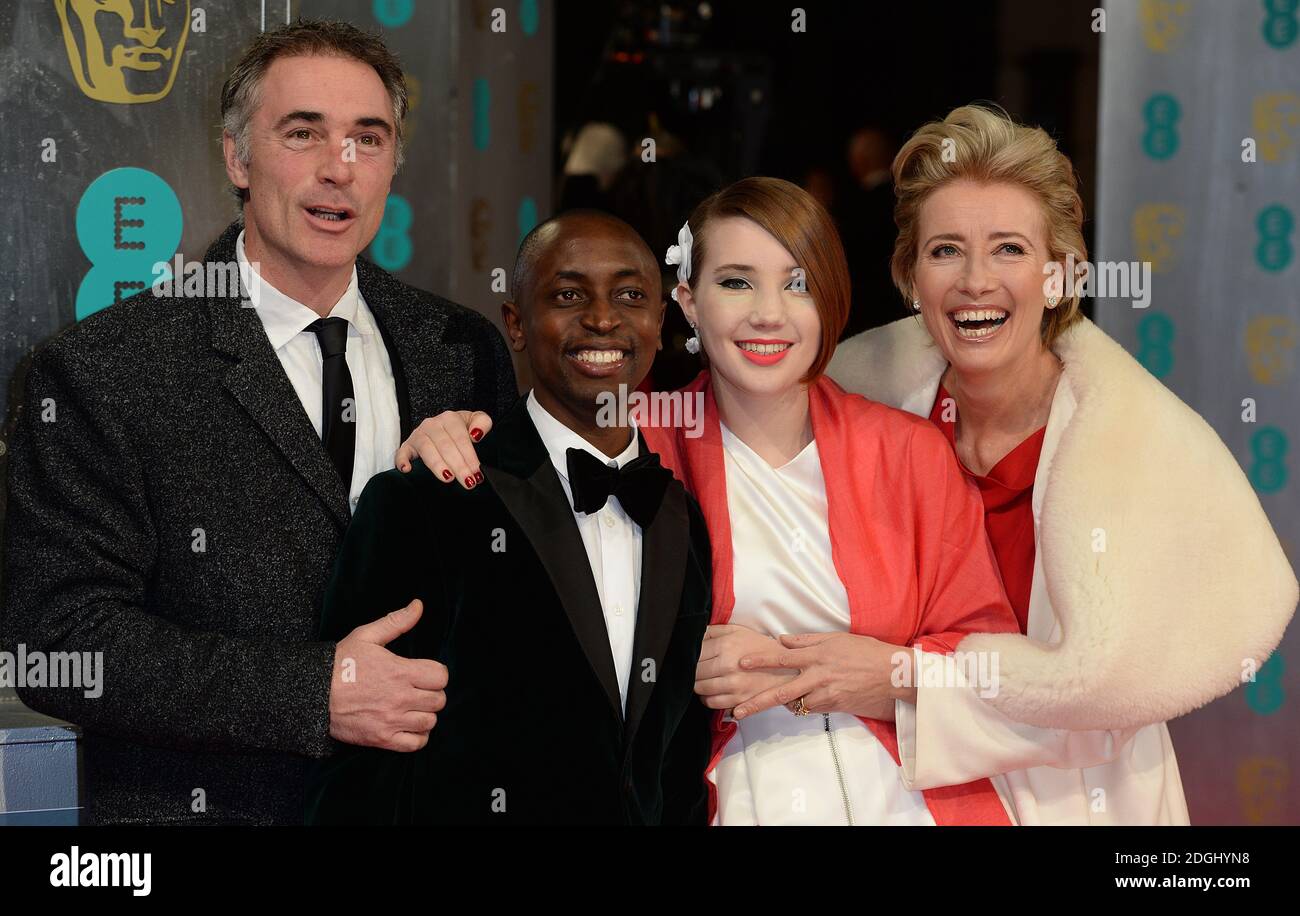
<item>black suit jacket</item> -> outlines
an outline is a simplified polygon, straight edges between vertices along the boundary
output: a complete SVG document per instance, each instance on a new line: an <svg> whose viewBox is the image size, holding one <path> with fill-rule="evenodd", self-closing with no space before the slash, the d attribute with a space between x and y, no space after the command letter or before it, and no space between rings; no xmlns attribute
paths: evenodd
<svg viewBox="0 0 1300 916"><path fill-rule="evenodd" d="M237 290L231 298L157 298L148 290L82 321L50 341L33 359L8 461L5 588L0 640L5 649L103 652L104 695L89 700L79 688L28 688L18 693L29 707L82 725L87 813L94 822L300 822L306 758L329 753L328 700L334 645L316 637L321 599L349 517L348 495L252 308L240 308ZM381 331L394 369L403 437L415 421L450 408L503 409L518 397L509 356L499 332L479 314L403 284L365 260L357 259L359 288ZM206 254L206 261L234 263L238 224L230 226Z"/></svg>
<svg viewBox="0 0 1300 916"><path fill-rule="evenodd" d="M313 765L308 792L308 823L605 824L705 824L707 813L705 774L710 748L709 714L692 690L710 603L711 564L708 537L699 508L674 479L653 521L643 529L641 583L626 711L624 716L600 598L568 498L522 400L496 424L477 449L486 481L470 491L440 482L419 462L407 476L395 470L374 477L362 497L326 597L321 637L329 640L418 596L424 603L424 614L414 628L388 645L400 655L441 660L449 669L447 701L424 749L411 754L350 746Z"/></svg>

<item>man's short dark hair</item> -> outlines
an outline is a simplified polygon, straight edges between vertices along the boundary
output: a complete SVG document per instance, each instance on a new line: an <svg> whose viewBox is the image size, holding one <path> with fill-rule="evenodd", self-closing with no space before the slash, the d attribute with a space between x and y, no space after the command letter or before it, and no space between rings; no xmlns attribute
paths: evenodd
<svg viewBox="0 0 1300 916"><path fill-rule="evenodd" d="M397 58L378 35L366 32L346 22L300 18L295 22L257 35L234 66L223 86L221 96L222 131L234 137L237 158L246 165L250 157L248 125L258 104L262 79L273 61L280 57L322 55L351 58L371 66L381 79L392 104L396 146L396 163L399 167L403 159L403 121L408 109L408 92L403 70ZM242 202L247 200L248 189L233 188L235 195Z"/></svg>
<svg viewBox="0 0 1300 916"><path fill-rule="evenodd" d="M561 212L534 227L521 241L513 267L511 282L511 299L517 304L525 286L531 281L536 261L550 234L547 230L565 219L582 218L606 221L625 230L641 243L649 253L649 248L634 227L616 215L603 210L587 208L576 208ZM651 252L652 264L654 258Z"/></svg>

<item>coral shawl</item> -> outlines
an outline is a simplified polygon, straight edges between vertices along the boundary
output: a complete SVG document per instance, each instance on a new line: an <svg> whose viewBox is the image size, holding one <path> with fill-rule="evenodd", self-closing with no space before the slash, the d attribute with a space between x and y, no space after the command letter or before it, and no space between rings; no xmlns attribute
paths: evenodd
<svg viewBox="0 0 1300 916"><path fill-rule="evenodd" d="M973 485L964 478L942 433L923 419L848 393L824 376L809 387L811 423L820 456L828 502L828 522L834 565L849 597L851 632L901 646L919 645L927 652L950 653L969 632L1018 632L1018 624L1003 590L984 531L981 502ZM639 424L648 444L700 502L710 536L713 563L712 624L727 624L734 606L732 542L720 424L707 369L681 392L688 397L704 392L703 434L692 438L681 422L658 426ZM927 806L937 824L1009 825L1004 807L988 778L924 791ZM714 714L710 774L737 726L719 711ZM863 723L899 762L894 723L864 718ZM710 810L716 810L716 790L710 781Z"/></svg>

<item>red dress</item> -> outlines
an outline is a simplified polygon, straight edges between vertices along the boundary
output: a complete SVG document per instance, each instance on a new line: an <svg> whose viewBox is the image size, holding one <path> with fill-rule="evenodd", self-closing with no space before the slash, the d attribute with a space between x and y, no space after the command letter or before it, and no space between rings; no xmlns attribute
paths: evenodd
<svg viewBox="0 0 1300 916"><path fill-rule="evenodd" d="M958 459L964 473L977 484L985 509L985 526L1006 592L1016 616L1022 634L1026 632L1036 546L1032 508L1032 492L1045 433L1044 427L1035 432L1008 453L984 476L974 474ZM941 384L929 419L942 430L955 449L955 421L946 421L943 416L943 404L950 396Z"/></svg>

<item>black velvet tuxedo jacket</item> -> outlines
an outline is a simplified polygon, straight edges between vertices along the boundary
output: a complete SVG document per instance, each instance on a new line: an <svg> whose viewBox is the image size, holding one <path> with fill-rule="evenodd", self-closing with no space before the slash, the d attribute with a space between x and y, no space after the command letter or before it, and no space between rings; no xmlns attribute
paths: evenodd
<svg viewBox="0 0 1300 916"><path fill-rule="evenodd" d="M341 745L333 757L314 763L308 789L308 823L461 824L705 824L707 813L705 774L710 746L708 711L693 693L695 671L710 610L711 562L708 538L699 508L674 478L653 521L642 530L641 585L625 715L622 706L600 599L571 506L522 398L477 447L485 481L471 490L439 482L420 461L407 475L391 470L372 479L361 499L324 602L322 639L333 639L418 596L425 608L414 628L388 645L402 656L438 659L448 667L447 701L423 750L407 753Z"/></svg>
<svg viewBox="0 0 1300 916"><path fill-rule="evenodd" d="M301 823L306 762L333 750L327 711L335 645L316 639L321 601L350 516L348 494L254 311L240 306L238 289L228 298L157 298L149 289L78 323L46 344L34 357L9 454L4 602L0 617L0 649L103 653L103 695L89 698L79 688L27 687L18 694L28 706L82 726L87 819L102 823ZM403 437L420 420L448 409L506 410L518 397L508 351L498 330L482 315L402 283L362 258L357 260L358 287L374 317L393 367ZM239 224L234 224L209 249L205 261L233 264Z"/></svg>

